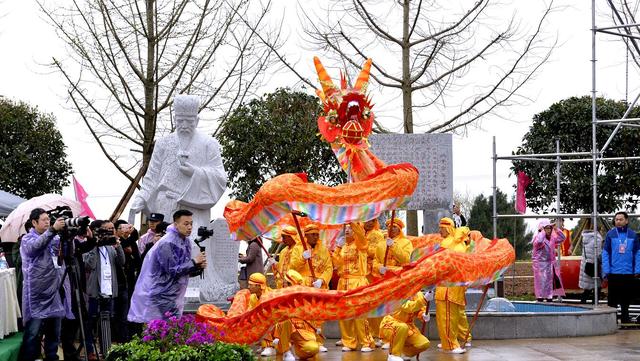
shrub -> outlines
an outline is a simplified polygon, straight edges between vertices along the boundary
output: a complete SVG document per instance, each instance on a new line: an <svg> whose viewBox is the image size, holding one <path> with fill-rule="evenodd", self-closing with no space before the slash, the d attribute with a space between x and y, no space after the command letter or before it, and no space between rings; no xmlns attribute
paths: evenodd
<svg viewBox="0 0 640 361"><path fill-rule="evenodd" d="M218 342L196 345L174 345L163 351L160 347L160 343L156 341L145 342L135 337L131 342L113 346L107 356L105 361L210 361L252 361L256 359L249 347L240 345Z"/></svg>
<svg viewBox="0 0 640 361"><path fill-rule="evenodd" d="M221 361L250 361L255 360L253 353L247 346L217 342L213 335L223 335L225 331L220 331L205 324L196 321L194 315L187 315L180 317L171 317L166 320L154 320L148 323L141 338L137 336L130 342L112 347L105 359L108 361L206 361L210 360Z"/></svg>

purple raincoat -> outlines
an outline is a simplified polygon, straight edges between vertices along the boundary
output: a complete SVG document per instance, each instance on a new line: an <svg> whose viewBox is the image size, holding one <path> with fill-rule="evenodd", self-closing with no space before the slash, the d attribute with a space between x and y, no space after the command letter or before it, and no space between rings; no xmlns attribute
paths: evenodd
<svg viewBox="0 0 640 361"><path fill-rule="evenodd" d="M556 261L556 247L564 242L565 237L563 233L554 229L551 234L550 239L546 238L545 232L542 228L534 237L532 241L533 245L532 256L532 265L534 277L534 288L536 298L550 299L554 296L564 296L565 293L561 283L560 275L560 271ZM560 281L560 285L554 289L554 273Z"/></svg>
<svg viewBox="0 0 640 361"><path fill-rule="evenodd" d="M189 273L195 270L195 265L191 258L191 241L187 238L183 238L172 224L167 229L167 234L157 242L155 246L150 250L143 262L142 268L134 290L128 315L128 320L132 322L145 323L157 319L164 319L176 315L181 315L184 307L184 296L186 292L189 277Z"/></svg>
<svg viewBox="0 0 640 361"><path fill-rule="evenodd" d="M22 301L22 308L23 322L25 326L30 319L61 318L75 319L71 310L71 294L69 278L65 276L64 287L64 299L62 299L59 288L61 284L65 269L64 263L58 268L56 261L60 244L60 238L49 230L39 235L33 228L23 237L20 248L20 252L22 259L22 270L24 275Z"/></svg>

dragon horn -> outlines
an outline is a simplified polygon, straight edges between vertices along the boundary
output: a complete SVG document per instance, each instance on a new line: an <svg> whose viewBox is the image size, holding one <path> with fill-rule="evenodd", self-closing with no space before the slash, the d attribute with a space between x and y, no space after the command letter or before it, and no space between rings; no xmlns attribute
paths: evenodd
<svg viewBox="0 0 640 361"><path fill-rule="evenodd" d="M329 97L332 93L336 91L335 85L333 84L332 80L325 69L318 57L313 57L314 63L323 92L324 92L325 96Z"/></svg>
<svg viewBox="0 0 640 361"><path fill-rule="evenodd" d="M361 90L364 86L365 90L368 83L370 74L370 70L372 62L372 58L368 58L365 62L355 84L354 89L359 90Z"/></svg>
<svg viewBox="0 0 640 361"><path fill-rule="evenodd" d="M348 86L347 85L347 80L344 73L343 73L341 69L340 74L340 85L342 90L346 90Z"/></svg>

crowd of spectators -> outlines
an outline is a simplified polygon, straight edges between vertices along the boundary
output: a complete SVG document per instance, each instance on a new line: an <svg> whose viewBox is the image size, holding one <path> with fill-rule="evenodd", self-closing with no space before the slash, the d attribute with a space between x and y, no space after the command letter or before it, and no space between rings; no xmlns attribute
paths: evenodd
<svg viewBox="0 0 640 361"><path fill-rule="evenodd" d="M45 360L57 360L58 347L62 345L64 360L79 360L82 352L86 352L89 360L98 360L98 352L114 342L128 342L133 334L139 332L139 327L127 321L131 299L141 268L143 258L162 237L168 225L160 214L152 214L149 220L148 231L141 238L134 226L123 220L112 222L108 220L95 220L90 223L86 231L72 236L62 236L65 226L63 218L52 220L45 210L36 207L31 213L25 227L25 234L21 235L16 246L20 250L15 258L16 268L20 268L18 275L18 293L22 311L24 328L21 359L30 361L40 358L43 350ZM85 343L80 343L80 313L81 311L86 341L86 351L82 351ZM98 334L102 347L95 345Z"/></svg>

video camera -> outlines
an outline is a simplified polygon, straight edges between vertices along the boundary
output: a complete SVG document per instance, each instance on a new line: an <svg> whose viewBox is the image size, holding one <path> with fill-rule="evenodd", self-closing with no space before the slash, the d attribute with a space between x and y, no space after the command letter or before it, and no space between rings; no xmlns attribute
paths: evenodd
<svg viewBox="0 0 640 361"><path fill-rule="evenodd" d="M203 242L214 234L214 231L209 229L205 226L200 226L197 231L198 238L194 239L194 243L195 242L199 248L200 252L205 252L205 246L201 243ZM191 274L189 275L192 277L199 275L201 279L205 276L202 269L199 269Z"/></svg>
<svg viewBox="0 0 640 361"><path fill-rule="evenodd" d="M67 231L73 236L78 235L82 235L86 234L86 230L90 223L90 219L88 216L80 217L73 217L73 214L71 210L68 206L59 206L55 208L46 212L50 218L51 224L55 223L56 220L60 218L64 218L65 231Z"/></svg>
<svg viewBox="0 0 640 361"><path fill-rule="evenodd" d="M113 233L113 231L105 229L99 228L95 231L94 235L97 241L96 245L99 246L97 247L104 246L115 245L117 242L117 238Z"/></svg>
<svg viewBox="0 0 640 361"><path fill-rule="evenodd" d="M200 226L197 231L197 236L201 238L201 242L202 241L214 235L214 231L209 229L205 226Z"/></svg>

